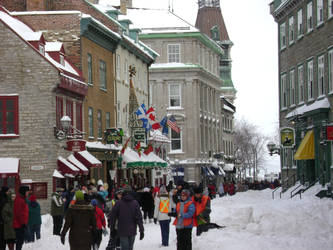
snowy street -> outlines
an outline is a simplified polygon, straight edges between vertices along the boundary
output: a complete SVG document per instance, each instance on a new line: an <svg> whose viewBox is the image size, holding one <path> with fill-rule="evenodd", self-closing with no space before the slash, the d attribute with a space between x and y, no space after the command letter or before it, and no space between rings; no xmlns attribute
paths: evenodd
<svg viewBox="0 0 333 250"><path fill-rule="evenodd" d="M302 195L302 199L297 196L290 200L288 191L283 195L282 199L278 198L272 199L272 190L266 189L262 191L250 191L212 200L212 208L211 221L221 225L226 225L224 229L215 229L203 234L199 237L195 236L196 229L193 230L192 240L193 250L215 249L236 250L254 249L257 250L279 250L283 249L300 250L310 250L314 249L323 250L331 250L333 245L333 199L320 199L314 196L322 187L317 185ZM67 238L65 246L61 245L60 238L52 235L52 219L49 215L43 216L42 236L41 240L32 244L25 244L22 249L39 249L43 250L62 249L70 249ZM159 249L161 242L160 230L159 225L151 224L144 224L145 228L145 238L140 242L137 236L134 246L135 250ZM176 239L175 228L171 224L169 246L162 249L176 249ZM100 249L104 250L109 237L104 237Z"/></svg>

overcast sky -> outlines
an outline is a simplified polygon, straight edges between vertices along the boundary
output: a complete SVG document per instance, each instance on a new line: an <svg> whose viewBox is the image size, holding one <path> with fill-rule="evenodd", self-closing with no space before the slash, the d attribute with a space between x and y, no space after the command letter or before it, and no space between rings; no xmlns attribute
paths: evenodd
<svg viewBox="0 0 333 250"><path fill-rule="evenodd" d="M265 135L274 137L277 132L278 124L278 78L277 25L270 13L269 8L269 4L273 0L220 0L221 9L230 39L234 44L231 51L231 56L233 61L232 76L234 85L237 90L237 98L235 102L237 119L243 118L249 122L257 126ZM133 7L168 8L169 2L175 13L194 25L198 10L197 0L133 0ZM268 160L267 165L271 165L275 170L279 164L277 156Z"/></svg>

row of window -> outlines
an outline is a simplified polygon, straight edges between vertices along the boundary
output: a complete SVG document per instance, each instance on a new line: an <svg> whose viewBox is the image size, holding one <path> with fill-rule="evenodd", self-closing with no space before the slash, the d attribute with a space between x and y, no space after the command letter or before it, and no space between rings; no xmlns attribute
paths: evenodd
<svg viewBox="0 0 333 250"><path fill-rule="evenodd" d="M296 39L299 39L303 37L305 31L309 34L314 28L314 17L313 19L314 14L313 1L308 2L305 10L301 9L298 10L296 16L290 16L287 22L283 22L279 27L280 31L280 49L286 48L287 44L287 33L288 35L288 41L289 45L292 45ZM324 8L327 3L327 20L333 17L333 0L329 0L324 6L324 0L317 0L316 11L316 23L317 27L318 27L324 24ZM306 17L305 19L306 23L304 24L303 12ZM288 31L286 30L288 26Z"/></svg>
<svg viewBox="0 0 333 250"><path fill-rule="evenodd" d="M202 124L200 124L200 152L207 152L211 151L215 152L219 152L221 151L221 147L219 138L221 138L220 129L213 127L208 128L210 127L205 126Z"/></svg>
<svg viewBox="0 0 333 250"><path fill-rule="evenodd" d="M96 117L97 129L97 135L98 139L102 139L103 135L103 132L106 128L110 128L111 126L111 121L110 112L105 112L105 126L103 131L103 113L99 108L97 111ZM89 107L88 110L88 134L89 138L93 138L95 137L94 130L94 109L91 107Z"/></svg>
<svg viewBox="0 0 333 250"><path fill-rule="evenodd" d="M72 123L71 125L81 131L83 130L83 126L82 121L83 121L82 110L82 103L80 102L76 102L75 105L75 120L74 117L74 102L70 99L66 99L64 103L64 98L62 97L57 96L56 99L56 125L59 129L60 127L60 119L65 115L71 118ZM64 106L65 108L65 113L64 110Z"/></svg>
<svg viewBox="0 0 333 250"><path fill-rule="evenodd" d="M234 155L234 143L231 141L226 140L222 140L222 148L223 146L222 150L225 154L226 155Z"/></svg>
<svg viewBox="0 0 333 250"><path fill-rule="evenodd" d="M201 110L214 113L215 114L217 113L217 109L219 101L216 90L213 89L208 87L202 86L200 88L200 110Z"/></svg>
<svg viewBox="0 0 333 250"><path fill-rule="evenodd" d="M233 131L233 118L228 116L229 115L224 116L223 114L222 117L222 129L225 131Z"/></svg>
<svg viewBox="0 0 333 250"><path fill-rule="evenodd" d="M292 68L289 72L285 72L281 74L280 80L281 96L280 94L281 109L298 104L303 104L306 100L310 101L314 100L315 96L315 92L317 92L317 98L323 97L327 94L333 94L333 48L329 49L327 55L323 54L316 57L316 59L312 58L305 62L306 63L299 64L296 68ZM327 73L328 79L325 78L325 70ZM327 63L325 63L325 58L327 58ZM313 70L316 66L317 70Z"/></svg>
<svg viewBox="0 0 333 250"><path fill-rule="evenodd" d="M106 66L106 62L100 59L99 62L99 85L100 89L107 90L107 77ZM89 52L87 55L87 64L88 80L87 78L88 84L93 85L93 65L94 65L92 56Z"/></svg>

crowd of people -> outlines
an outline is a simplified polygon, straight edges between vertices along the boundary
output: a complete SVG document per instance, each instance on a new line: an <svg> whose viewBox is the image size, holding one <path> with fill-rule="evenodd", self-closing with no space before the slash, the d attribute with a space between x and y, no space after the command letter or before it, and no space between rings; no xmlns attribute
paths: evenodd
<svg viewBox="0 0 333 250"><path fill-rule="evenodd" d="M138 230L140 240L144 239L144 224L149 223L159 224L161 235L161 247L169 245L170 224L174 216L173 224L175 228L177 237L177 250L183 250L192 249L192 227L197 227L197 236L211 228L220 228L215 224L210 222L211 200L210 196L205 194L205 189L201 186L189 187L186 182L180 181L174 186L171 180L168 185L153 187L147 186L141 189L135 188L125 185L110 190L106 184L100 183L96 186L92 184L79 186L75 188L70 187L66 190L59 187L52 195L50 213L53 220L53 234L58 236L61 244L69 244L70 250L95 250L99 249L103 236L110 236L106 250L132 250ZM41 208L35 194L31 192L27 186L20 186L17 195L7 187L3 186L0 192L0 250L5 250L7 245L10 250L15 248L21 250L24 243L33 242L41 238ZM66 235L68 235L68 243L66 243Z"/></svg>

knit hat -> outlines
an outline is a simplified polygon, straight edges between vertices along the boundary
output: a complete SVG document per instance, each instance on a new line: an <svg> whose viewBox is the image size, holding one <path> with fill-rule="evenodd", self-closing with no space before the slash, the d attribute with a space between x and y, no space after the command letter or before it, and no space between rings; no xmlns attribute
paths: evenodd
<svg viewBox="0 0 333 250"><path fill-rule="evenodd" d="M193 190L194 194L202 194L203 191L201 187L195 187Z"/></svg>
<svg viewBox="0 0 333 250"><path fill-rule="evenodd" d="M181 194L185 194L188 198L190 195L190 191L186 189L183 189L181 193Z"/></svg>
<svg viewBox="0 0 333 250"><path fill-rule="evenodd" d="M20 186L19 189L19 193L23 196L25 196L27 191L29 191L29 187L27 186Z"/></svg>
<svg viewBox="0 0 333 250"><path fill-rule="evenodd" d="M117 194L121 194L125 191L121 188L120 188L116 190L115 192L116 196Z"/></svg>
<svg viewBox="0 0 333 250"><path fill-rule="evenodd" d="M162 185L159 190L159 193L162 194L167 194L168 193L166 187L163 185Z"/></svg>
<svg viewBox="0 0 333 250"><path fill-rule="evenodd" d="M151 190L147 187L146 186L143 190L143 192L149 192Z"/></svg>
<svg viewBox="0 0 333 250"><path fill-rule="evenodd" d="M29 198L30 201L32 202L36 202L37 197L36 199L36 197L37 196L32 194Z"/></svg>
<svg viewBox="0 0 333 250"><path fill-rule="evenodd" d="M98 203L96 199L92 199L94 200L91 200L91 204L92 206L96 206Z"/></svg>
<svg viewBox="0 0 333 250"><path fill-rule="evenodd" d="M75 195L76 201L83 201L84 199L84 195L82 191L79 190L75 192Z"/></svg>

